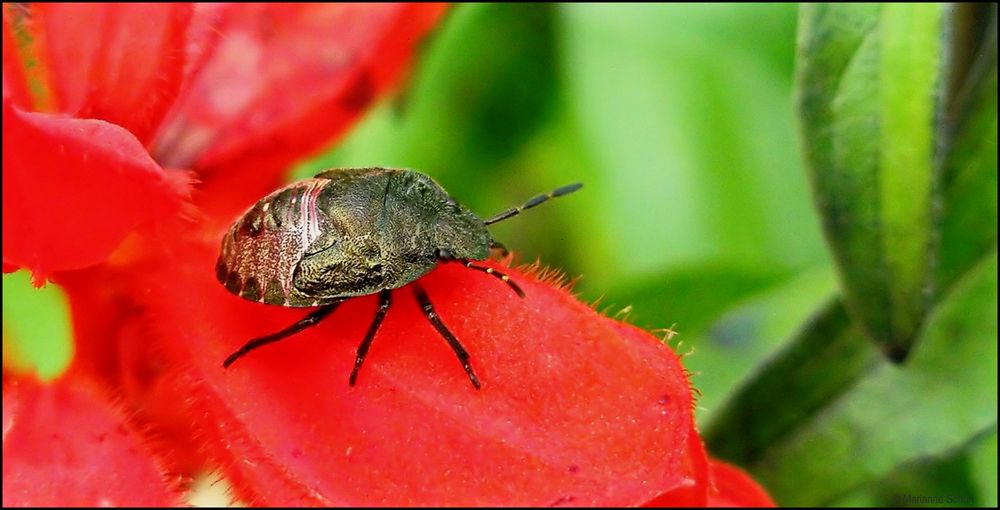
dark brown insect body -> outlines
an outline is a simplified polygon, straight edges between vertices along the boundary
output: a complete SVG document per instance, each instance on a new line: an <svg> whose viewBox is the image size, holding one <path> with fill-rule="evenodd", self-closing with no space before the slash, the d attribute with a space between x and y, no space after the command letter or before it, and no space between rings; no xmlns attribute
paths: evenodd
<svg viewBox="0 0 1000 510"><path fill-rule="evenodd" d="M443 253L457 259L483 260L488 257L492 239L483 221L453 200L440 186L425 175L401 169L370 168L334 170L289 185L260 200L232 226L223 241L217 277L230 291L248 299L269 304L298 307L323 305L344 298L373 294L385 289L394 289L413 281L433 269Z"/></svg>
<svg viewBox="0 0 1000 510"><path fill-rule="evenodd" d="M512 208L484 221L454 200L435 182L425 175L406 169L364 168L331 170L281 188L259 201L234 223L225 236L216 269L218 280L231 292L251 301L291 307L323 306L286 330L251 341L225 360L224 367L258 346L277 341L318 323L347 298L380 293L381 303L369 332L361 344L350 380L352 385L369 346L392 301L390 291L417 280L441 262L460 261L468 267L497 276L523 297L523 291L505 275L470 261L487 259L492 247L498 247L486 227L549 199L579 189L578 183L533 198L519 208ZM438 317L425 293L417 286L413 289L429 320L455 350L476 388L480 385L468 362L468 355Z"/></svg>

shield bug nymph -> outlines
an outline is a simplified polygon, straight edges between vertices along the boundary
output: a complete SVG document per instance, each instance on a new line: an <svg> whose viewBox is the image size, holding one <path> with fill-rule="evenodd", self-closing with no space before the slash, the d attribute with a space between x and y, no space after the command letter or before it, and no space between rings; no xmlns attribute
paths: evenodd
<svg viewBox="0 0 1000 510"><path fill-rule="evenodd" d="M456 202L441 186L425 175L406 169L372 168L333 169L279 189L257 202L233 224L223 239L216 271L218 280L231 292L254 302L290 307L319 307L304 318L281 331L251 340L227 357L222 366L226 367L256 348L284 339L321 322L348 298L379 293L379 305L369 329L359 346L349 381L352 386L372 342L391 305L392 290L410 284L433 269L439 263L456 262L501 279L521 298L524 291L505 274L474 262L487 259L492 248L504 249L491 235L486 227L582 187L578 182L535 197L484 220ZM440 319L426 293L417 283L411 288L426 318L455 352L475 389L481 385L470 364L468 352Z"/></svg>

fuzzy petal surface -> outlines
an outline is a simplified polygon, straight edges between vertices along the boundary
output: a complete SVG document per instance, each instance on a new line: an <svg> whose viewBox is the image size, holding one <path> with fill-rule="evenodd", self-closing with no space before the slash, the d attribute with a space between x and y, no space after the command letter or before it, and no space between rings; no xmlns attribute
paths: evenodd
<svg viewBox="0 0 1000 510"><path fill-rule="evenodd" d="M27 378L4 381L3 415L3 506L165 506L179 504L178 493L169 486L157 464L146 450L142 439L125 424L122 416L99 391L77 381L62 379L45 386Z"/></svg>
<svg viewBox="0 0 1000 510"><path fill-rule="evenodd" d="M231 294L214 280L215 243L197 243L148 281L155 315L161 318L159 339L174 358L190 364L178 383L193 402L194 415L214 456L243 499L257 504L442 505L638 505L664 493L698 483L697 453L692 457L693 420L690 387L676 355L656 337L598 314L561 288L535 274L505 268L528 295L521 300L499 280L455 263L442 266L418 281L426 290L443 321L467 348L484 388L475 391L450 348L423 316L408 286L394 292L394 302L353 388L347 382L358 344L370 324L377 300L372 296L347 301L325 322L284 341L259 349L225 370L221 361L250 338L272 333L302 318L310 309L291 309L246 301Z"/></svg>
<svg viewBox="0 0 1000 510"><path fill-rule="evenodd" d="M22 112L5 99L3 105L3 260L6 265L25 267L32 271L38 281L55 271L81 268L104 261L129 233L145 222L169 217L179 210L187 194L187 178L182 173L165 171L153 161L137 139L124 128L101 120L68 118L50 114Z"/></svg>

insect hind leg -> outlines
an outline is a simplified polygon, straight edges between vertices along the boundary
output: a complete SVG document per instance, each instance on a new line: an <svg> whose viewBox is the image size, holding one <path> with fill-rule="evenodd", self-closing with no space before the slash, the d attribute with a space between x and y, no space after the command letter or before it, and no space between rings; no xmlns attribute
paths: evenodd
<svg viewBox="0 0 1000 510"><path fill-rule="evenodd" d="M446 340L460 361L472 384L477 390L481 389L481 385L469 361L470 356L460 342L447 328L440 319L424 289L418 285L414 285L413 290L415 297L425 316L442 337Z"/></svg>
<svg viewBox="0 0 1000 510"><path fill-rule="evenodd" d="M338 301L321 307L297 322L282 330L272 334L250 340L236 351L229 355L223 363L223 368L227 368L239 359L254 350L265 345L279 341L318 324L335 310L343 301Z"/></svg>

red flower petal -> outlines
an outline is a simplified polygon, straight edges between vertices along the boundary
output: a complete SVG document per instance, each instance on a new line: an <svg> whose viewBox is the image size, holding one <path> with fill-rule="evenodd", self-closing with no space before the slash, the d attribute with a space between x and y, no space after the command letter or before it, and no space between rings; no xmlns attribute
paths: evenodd
<svg viewBox="0 0 1000 510"><path fill-rule="evenodd" d="M98 118L126 128L143 144L148 143L177 94L185 64L185 32L193 9L187 4L36 4L32 8L34 34L43 50L43 65L47 65L59 111L81 118Z"/></svg>
<svg viewBox="0 0 1000 510"><path fill-rule="evenodd" d="M146 444L169 471L193 476L205 467L205 458L197 448L192 427L184 412L183 399L173 382L180 370L164 358L156 344L149 342L152 332L141 297L127 294L135 273L145 271L142 259L130 259L128 265L103 264L82 270L60 272L52 279L66 290L72 312L76 350L70 374L98 382L103 387L115 388L118 403L143 430L151 430L157 441Z"/></svg>
<svg viewBox="0 0 1000 510"><path fill-rule="evenodd" d="M650 501L645 502L642 506L647 507L704 507L708 501L708 495L710 480L709 461L700 436L692 423L692 429L688 439L688 447L685 459L685 471L691 474L685 483L671 490L658 495Z"/></svg>
<svg viewBox="0 0 1000 510"><path fill-rule="evenodd" d="M2 52L3 94L5 98L9 98L15 104L23 108L30 107L32 103L28 89L27 81L21 59L17 51L17 44L10 23L8 10L14 7L3 4Z"/></svg>
<svg viewBox="0 0 1000 510"><path fill-rule="evenodd" d="M161 472L144 448L140 439L126 427L121 416L93 390L78 383L63 379L49 386L42 386L30 380L5 381L3 389L4 434L3 445L3 506L164 506L180 503L177 494L167 486Z"/></svg>
<svg viewBox="0 0 1000 510"><path fill-rule="evenodd" d="M98 120L67 119L46 114L21 112L4 99L3 109L3 260L5 264L23 266L35 272L36 278L42 278L53 271L84 267L104 260L129 232L144 221L170 216L180 207L186 188L186 179L179 174L166 172L153 161L134 137L121 127Z"/></svg>
<svg viewBox="0 0 1000 510"><path fill-rule="evenodd" d="M226 370L220 362L247 339L276 331L301 318L308 310L260 305L232 296L214 280L215 243L186 254L177 249L171 263L139 285L147 288L164 347L177 359L189 363L189 380L181 382L195 403L193 418L202 425L210 449L242 496L258 504L460 505L636 505L697 479L690 448L693 429L690 388L677 357L656 338L597 314L565 292L522 272L508 270L528 295L521 300L499 280L454 264L440 267L421 280L443 320L466 345L484 388L474 390L451 350L426 321L406 286L393 294L395 302L376 339L355 388L346 384L357 346L371 320L376 300L370 296L346 302L328 321L293 338L255 352Z"/></svg>
<svg viewBox="0 0 1000 510"><path fill-rule="evenodd" d="M711 460L709 464L713 481L712 489L709 494L709 506L720 507L775 507L774 502L766 492L760 486L741 470L733 466L720 461Z"/></svg>
<svg viewBox="0 0 1000 510"><path fill-rule="evenodd" d="M420 38L433 26L447 7L439 4L245 4L224 6L195 16L195 23L214 23L211 32L200 25L191 25L195 40L203 45L192 50L200 53L190 83L186 85L152 154L166 167L197 169L208 187L213 185L210 175L227 173L230 178L220 185L224 193L206 192L206 196L227 199L238 197L231 206L227 205L225 221L256 198L273 188L290 164L323 147L346 130L373 100L398 80Z"/></svg>

